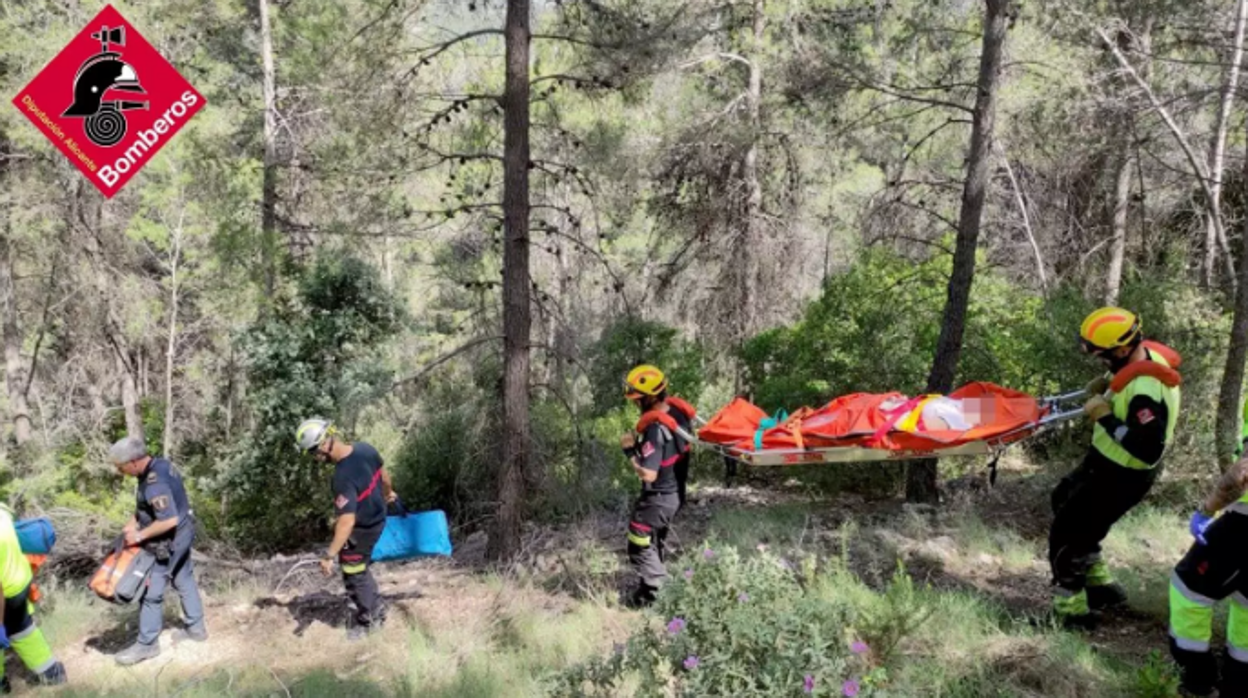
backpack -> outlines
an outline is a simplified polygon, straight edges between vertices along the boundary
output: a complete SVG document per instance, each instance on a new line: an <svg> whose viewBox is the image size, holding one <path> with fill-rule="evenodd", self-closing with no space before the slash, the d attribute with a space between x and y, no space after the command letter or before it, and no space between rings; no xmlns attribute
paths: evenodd
<svg viewBox="0 0 1248 698"><path fill-rule="evenodd" d="M89 582L89 588L103 600L122 605L130 603L140 595L156 562L156 558L154 554L137 546L126 546L122 537L115 541L113 550L106 557Z"/></svg>
<svg viewBox="0 0 1248 698"><path fill-rule="evenodd" d="M56 541L56 533L52 522L44 516L30 519L15 521L15 527L20 547L22 552L29 555L47 555L51 553Z"/></svg>

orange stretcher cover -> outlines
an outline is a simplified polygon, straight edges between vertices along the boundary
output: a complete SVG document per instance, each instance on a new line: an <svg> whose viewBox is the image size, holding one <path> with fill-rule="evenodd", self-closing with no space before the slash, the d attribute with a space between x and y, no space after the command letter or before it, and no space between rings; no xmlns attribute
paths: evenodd
<svg viewBox="0 0 1248 698"><path fill-rule="evenodd" d="M969 383L946 396L928 395L909 397L896 392L883 394L857 393L836 398L819 409L803 408L779 421L769 419L764 411L742 398L737 398L715 414L697 434L699 440L745 451L785 449L852 447L896 451L939 451L977 441L997 440L1008 443L1024 438L1048 411L1048 407L1030 395L989 383Z"/></svg>

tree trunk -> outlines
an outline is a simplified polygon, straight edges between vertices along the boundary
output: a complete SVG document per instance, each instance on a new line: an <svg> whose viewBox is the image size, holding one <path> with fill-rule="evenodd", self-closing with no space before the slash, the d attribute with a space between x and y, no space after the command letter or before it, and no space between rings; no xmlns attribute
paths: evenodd
<svg viewBox="0 0 1248 698"><path fill-rule="evenodd" d="M1133 139L1128 116L1124 115L1120 128L1119 148L1111 223L1111 234L1110 259L1106 278L1105 305L1116 306L1120 292L1125 261L1127 222L1132 171L1132 149Z"/></svg>
<svg viewBox="0 0 1248 698"><path fill-rule="evenodd" d="M960 357L971 288L973 283L977 245L989 176L996 102L1011 5L1011 0L986 0L983 42L967 172L961 206L952 271L947 290L947 299L941 329L927 386L927 393L947 393L952 389ZM937 460L911 461L907 470L906 496L910 502L938 502L937 477Z"/></svg>
<svg viewBox="0 0 1248 698"><path fill-rule="evenodd" d="M1219 394L1215 431L1219 464L1224 471L1233 462L1235 449L1240 433L1242 387L1245 370L1245 361L1248 357L1248 220L1244 220L1245 229L1241 237L1241 249L1240 280L1237 287L1228 352ZM1244 168L1244 192L1248 195L1248 156Z"/></svg>
<svg viewBox="0 0 1248 698"><path fill-rule="evenodd" d="M276 233L276 211L277 181L276 144L277 124L275 74L271 27L268 0L259 0L259 11L261 27L261 46L263 69L263 87L264 113L263 136L264 143L262 193L262 252L265 298L265 306L274 298L278 270L278 245Z"/></svg>
<svg viewBox="0 0 1248 698"><path fill-rule="evenodd" d="M185 207L181 207L178 223L171 234L170 291L170 306L166 355L165 378L165 407L163 443L162 454L172 458L174 445L175 406L174 399L174 373L176 354L177 327L179 300L179 266Z"/></svg>
<svg viewBox="0 0 1248 698"><path fill-rule="evenodd" d="M121 394L125 417L127 436L143 439L145 435L137 392L135 373L131 362L124 357L118 345L116 353L116 359L117 369L121 384Z"/></svg>
<svg viewBox="0 0 1248 698"><path fill-rule="evenodd" d="M1225 159L1225 147L1230 124L1233 101L1237 87L1242 57L1246 19L1248 19L1248 0L1238 0L1235 29L1231 61L1228 67L1226 79L1222 87L1218 118L1210 153L1211 205L1220 214L1220 199ZM1213 277L1219 241L1217 237L1218 231L1211 213L1207 220L1205 256L1203 267L1205 284L1210 288L1213 283Z"/></svg>
<svg viewBox="0 0 1248 698"><path fill-rule="evenodd" d="M737 259L743 274L738 324L738 343L747 340L757 328L758 287L760 280L759 252L762 246L761 227L762 191L758 173L758 142L761 132L761 103L762 75L761 66L765 25L765 0L753 0L753 25L746 97L751 142L743 159L742 175L746 196L746 205L744 227Z"/></svg>
<svg viewBox="0 0 1248 698"><path fill-rule="evenodd" d="M14 279L11 218L12 204L12 188L9 181L12 164L10 143L5 133L0 133L0 196L5 197L0 203L0 297L3 314L3 333L6 388L16 444L20 447L31 439L32 429L26 389L28 381L21 353L23 338L19 327L16 291Z"/></svg>
<svg viewBox="0 0 1248 698"><path fill-rule="evenodd" d="M529 241L530 83L530 0L508 0L505 31L504 142L504 201L503 303L504 307L503 454L498 480L498 509L494 529L488 543L487 554L493 560L507 560L519 552L522 509L530 446L529 393L531 314L530 296Z"/></svg>

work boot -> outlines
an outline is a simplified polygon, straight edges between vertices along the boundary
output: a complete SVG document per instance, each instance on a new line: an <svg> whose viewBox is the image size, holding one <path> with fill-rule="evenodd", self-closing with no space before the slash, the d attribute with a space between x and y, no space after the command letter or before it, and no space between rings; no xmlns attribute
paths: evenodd
<svg viewBox="0 0 1248 698"><path fill-rule="evenodd" d="M118 653L115 657L116 663L122 666L130 666L155 657L159 656L160 650L158 643L154 643L150 645L145 645L137 642Z"/></svg>
<svg viewBox="0 0 1248 698"><path fill-rule="evenodd" d="M1125 605L1128 598L1124 588L1115 582L1104 585L1092 586L1087 587L1087 599L1090 609L1097 610L1113 609Z"/></svg>
<svg viewBox="0 0 1248 698"><path fill-rule="evenodd" d="M1058 615L1062 628L1069 631L1084 632L1090 632L1096 630L1100 622L1100 614L1090 613Z"/></svg>
<svg viewBox="0 0 1248 698"><path fill-rule="evenodd" d="M64 665L58 661L38 676L41 685L47 686L63 684L67 682L67 674Z"/></svg>
<svg viewBox="0 0 1248 698"><path fill-rule="evenodd" d="M641 582L629 597L626 605L631 608L642 608L651 605L656 599L657 589Z"/></svg>
<svg viewBox="0 0 1248 698"><path fill-rule="evenodd" d="M181 642L188 641L200 643L205 642L208 638L208 634L205 627L201 626L198 628L191 628L179 629L173 632L171 636L173 642L175 646Z"/></svg>
<svg viewBox="0 0 1248 698"><path fill-rule="evenodd" d="M8 675L0 677L0 694L12 694L12 689L11 684Z"/></svg>

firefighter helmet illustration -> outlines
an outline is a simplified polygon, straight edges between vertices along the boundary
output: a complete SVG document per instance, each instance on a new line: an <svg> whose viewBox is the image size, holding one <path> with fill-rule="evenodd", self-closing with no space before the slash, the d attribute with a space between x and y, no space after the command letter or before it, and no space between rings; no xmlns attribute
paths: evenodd
<svg viewBox="0 0 1248 698"><path fill-rule="evenodd" d="M110 44L125 46L125 27L110 28L105 24L100 31L90 35L101 42L101 52L86 60L80 67L75 77L73 103L61 116L85 118L85 134L95 144L104 147L114 146L124 138L128 127L123 111L148 108L150 102L115 99L105 101L105 92L114 91L146 94L133 67L122 60L120 52L110 51Z"/></svg>

